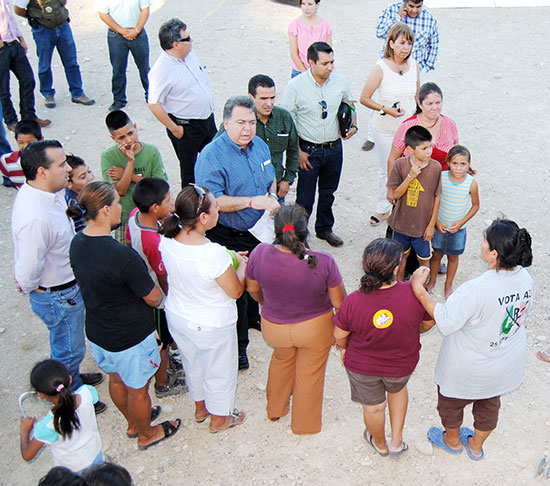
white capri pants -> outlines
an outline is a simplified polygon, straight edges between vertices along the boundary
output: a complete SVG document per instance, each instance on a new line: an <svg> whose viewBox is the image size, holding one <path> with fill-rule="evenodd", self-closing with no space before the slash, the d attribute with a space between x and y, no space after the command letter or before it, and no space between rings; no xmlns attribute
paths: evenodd
<svg viewBox="0 0 550 486"><path fill-rule="evenodd" d="M382 214L392 210L392 205L387 198L387 163L391 150L394 134L380 132L375 129L373 131L373 139L378 157L378 184L375 211Z"/></svg>
<svg viewBox="0 0 550 486"><path fill-rule="evenodd" d="M217 328L199 325L166 310L169 330L179 349L186 376L186 382L191 398L196 402L204 400L207 409L210 414L221 416L227 416L231 414L234 408L238 375L238 350L236 324Z"/></svg>

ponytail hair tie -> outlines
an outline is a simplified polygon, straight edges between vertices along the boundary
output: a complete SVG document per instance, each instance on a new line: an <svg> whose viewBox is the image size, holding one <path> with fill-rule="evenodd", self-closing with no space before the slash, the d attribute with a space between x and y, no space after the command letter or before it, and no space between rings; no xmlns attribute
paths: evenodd
<svg viewBox="0 0 550 486"><path fill-rule="evenodd" d="M62 392L61 391L64 387L64 385L63 384L59 384L56 388L56 392L58 393Z"/></svg>
<svg viewBox="0 0 550 486"><path fill-rule="evenodd" d="M172 214L179 222L180 220L180 219L179 215L175 212L173 212Z"/></svg>
<svg viewBox="0 0 550 486"><path fill-rule="evenodd" d="M295 228L291 225L285 225L282 229L282 233L284 234L285 232L290 231L295 232Z"/></svg>

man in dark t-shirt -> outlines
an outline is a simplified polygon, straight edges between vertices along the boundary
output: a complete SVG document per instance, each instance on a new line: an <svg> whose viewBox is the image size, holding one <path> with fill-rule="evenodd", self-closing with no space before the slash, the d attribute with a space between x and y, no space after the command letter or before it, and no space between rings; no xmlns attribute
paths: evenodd
<svg viewBox="0 0 550 486"><path fill-rule="evenodd" d="M120 224L121 208L119 195L110 183L95 181L85 186L79 197L79 205L85 213L88 225L72 239L70 250L70 258L75 276L80 285L86 309L86 334L99 367L110 375L109 391L113 402L128 421L127 435L131 438L138 437L138 447L143 450L173 435L179 428L182 420L166 421L156 426L149 425L160 413L160 406L152 409L148 389L150 378L157 372L160 362L160 355L156 340L153 308L161 302L162 294L149 275L146 265L135 250L119 243L110 236L110 232Z"/></svg>

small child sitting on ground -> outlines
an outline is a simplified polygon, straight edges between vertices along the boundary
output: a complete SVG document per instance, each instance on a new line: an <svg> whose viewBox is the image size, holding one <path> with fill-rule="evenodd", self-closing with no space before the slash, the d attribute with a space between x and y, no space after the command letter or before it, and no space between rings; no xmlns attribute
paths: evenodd
<svg viewBox="0 0 550 486"><path fill-rule="evenodd" d="M40 126L36 120L22 120L15 126L15 136L19 150L5 154L0 157L0 169L3 179L3 185L6 187L12 187L19 189L25 182L25 177L22 170L20 160L21 151L28 145L33 142L43 140L43 138Z"/></svg>
<svg viewBox="0 0 550 486"><path fill-rule="evenodd" d="M399 242L403 249L403 257L399 268L398 279L403 281L407 257L412 246L415 250L420 266L428 266L432 255L431 239L433 238L440 201L441 187L441 165L430 158L432 151L432 136L426 128L419 125L408 129L405 136L405 142L408 150L411 155L397 160L389 176L387 184L389 191L388 197L397 201L395 208L388 221L389 226L394 230L393 239Z"/></svg>
<svg viewBox="0 0 550 486"><path fill-rule="evenodd" d="M170 192L170 186L164 179L149 177L145 177L136 184L133 193L133 201L137 207L131 212L126 233L126 238L146 263L152 279L157 282L165 296L168 291L167 275L159 249L160 237L158 230L161 222L174 211L174 202ZM174 341L168 330L166 317L162 302L159 307L154 310L158 336L162 345L160 353L161 359L159 369L155 375L155 393L158 398L187 392L184 381L177 378L176 374L168 372L170 362L169 347Z"/></svg>

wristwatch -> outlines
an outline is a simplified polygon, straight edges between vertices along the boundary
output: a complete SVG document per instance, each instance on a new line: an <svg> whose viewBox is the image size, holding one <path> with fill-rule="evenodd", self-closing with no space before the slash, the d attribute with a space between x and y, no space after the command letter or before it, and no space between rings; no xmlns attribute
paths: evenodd
<svg viewBox="0 0 550 486"><path fill-rule="evenodd" d="M380 115L386 115L386 113L384 111L384 106L383 104L379 111Z"/></svg>

